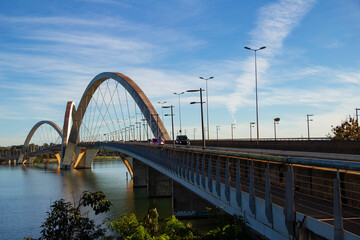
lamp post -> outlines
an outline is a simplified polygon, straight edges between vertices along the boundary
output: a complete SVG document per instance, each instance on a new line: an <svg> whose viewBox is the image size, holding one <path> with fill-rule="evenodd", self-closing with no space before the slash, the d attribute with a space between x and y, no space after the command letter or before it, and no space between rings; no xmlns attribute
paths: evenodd
<svg viewBox="0 0 360 240"><path fill-rule="evenodd" d="M173 145L175 145L174 133L174 129L173 116L174 116L173 111L173 107L175 106L171 105L169 106L162 106L162 108L170 108L171 110L171 114L165 114L165 116L171 116L172 126L172 133Z"/></svg>
<svg viewBox="0 0 360 240"><path fill-rule="evenodd" d="M233 129L234 129L236 124L231 124L231 137L233 141Z"/></svg>
<svg viewBox="0 0 360 240"><path fill-rule="evenodd" d="M308 136L308 140L310 140L310 133L309 122L314 120L309 118L314 115L310 114L307 114L307 122Z"/></svg>
<svg viewBox="0 0 360 240"><path fill-rule="evenodd" d="M179 132L181 136L182 131L181 124L181 110L180 106L181 108L180 101L180 96L186 92L175 93L174 91L174 94L178 96L179 102L179 116L180 128Z"/></svg>
<svg viewBox="0 0 360 240"><path fill-rule="evenodd" d="M257 67L256 56L256 52L259 50L265 49L266 47L267 46L260 47L262 48L254 49L253 49L249 47L245 46L244 48L248 50L254 51L255 55L255 79L256 95L256 117L257 133L257 147L259 144L259 127L258 110L258 96L257 79Z"/></svg>
<svg viewBox="0 0 360 240"><path fill-rule="evenodd" d="M276 124L279 124L280 118L274 118L274 132L275 142L276 140Z"/></svg>
<svg viewBox="0 0 360 240"><path fill-rule="evenodd" d="M250 122L250 141L252 141L252 128L255 126L252 126L256 123L254 122Z"/></svg>
<svg viewBox="0 0 360 240"><path fill-rule="evenodd" d="M200 92L200 102L190 102L190 104L193 104L200 103L201 109L201 114L202 130L202 139L204 149L205 147L205 143L204 128L203 111L203 104L204 102L202 100L202 93L203 89L201 88L198 90L188 90L185 92Z"/></svg>
<svg viewBox="0 0 360 240"><path fill-rule="evenodd" d="M196 127L195 129L194 127L193 131L194 137L194 141L195 139Z"/></svg>
<svg viewBox="0 0 360 240"><path fill-rule="evenodd" d="M162 107L166 102L167 104L167 101L163 101L163 102L158 101L158 104L162 105L160 106ZM163 108L162 111L162 121L164 124L164 119Z"/></svg>
<svg viewBox="0 0 360 240"><path fill-rule="evenodd" d="M206 78L200 77L198 78L202 79L206 81L206 96L207 112L207 138L209 141L209 118L208 103L209 102L208 99L208 80L215 78L213 77Z"/></svg>
<svg viewBox="0 0 360 240"><path fill-rule="evenodd" d="M220 130L220 126L216 126L216 129L217 139L218 141L218 131Z"/></svg>

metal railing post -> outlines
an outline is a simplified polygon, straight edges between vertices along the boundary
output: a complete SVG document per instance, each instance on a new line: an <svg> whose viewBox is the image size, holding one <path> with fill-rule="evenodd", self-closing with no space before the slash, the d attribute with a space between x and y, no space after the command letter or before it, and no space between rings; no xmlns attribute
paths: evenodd
<svg viewBox="0 0 360 240"><path fill-rule="evenodd" d="M212 175L211 160L211 155L209 155L208 164L208 188L211 193L213 192L212 183Z"/></svg>
<svg viewBox="0 0 360 240"><path fill-rule="evenodd" d="M227 201L229 202L230 200L230 193L229 178L229 159L227 156L226 161L225 177L225 196Z"/></svg>
<svg viewBox="0 0 360 240"><path fill-rule="evenodd" d="M170 171L170 161L171 153L169 149L167 149L166 159L165 166L168 171Z"/></svg>
<svg viewBox="0 0 360 240"><path fill-rule="evenodd" d="M189 172L190 168L189 170L189 156L190 158L189 154L186 154L186 180L189 181L190 181L190 177L189 174L190 176Z"/></svg>
<svg viewBox="0 0 360 240"><path fill-rule="evenodd" d="M295 215L294 198L293 181L293 177L292 166L286 173L286 180L285 199L285 221L288 232L290 235L294 236L294 225Z"/></svg>
<svg viewBox="0 0 360 240"><path fill-rule="evenodd" d="M266 178L265 195L265 212L268 220L272 225L273 221L272 207L271 192L271 186L270 175L269 162L267 162L266 173Z"/></svg>
<svg viewBox="0 0 360 240"><path fill-rule="evenodd" d="M255 199L254 182L253 165L253 161L251 161L250 166L249 186L249 206L251 210L251 211L255 218L256 218L256 210Z"/></svg>
<svg viewBox="0 0 360 240"><path fill-rule="evenodd" d="M191 153L191 159L190 174L191 174L190 179L192 180L190 180L194 185L195 180L194 182L194 173L193 169L194 163L194 153Z"/></svg>
<svg viewBox="0 0 360 240"><path fill-rule="evenodd" d="M196 156L197 154L196 159L196 183L199 187L200 183L199 179L200 181L199 176L199 155L197 152Z"/></svg>
<svg viewBox="0 0 360 240"><path fill-rule="evenodd" d="M201 175L201 184L204 189L206 189L205 182L205 160L206 156L207 155L203 154L202 159Z"/></svg>
<svg viewBox="0 0 360 240"><path fill-rule="evenodd" d="M236 200L238 205L241 210L242 208L242 204L241 187L241 183L240 176L241 178L240 171L240 161L238 158L237 162L236 179Z"/></svg>
<svg viewBox="0 0 360 240"><path fill-rule="evenodd" d="M220 174L219 159L220 158L218 155L216 162L216 190L218 197L221 197L220 184Z"/></svg>
<svg viewBox="0 0 360 240"><path fill-rule="evenodd" d="M179 151L176 151L175 160L175 175L178 175L179 177L179 168L178 164L179 160Z"/></svg>
<svg viewBox="0 0 360 240"><path fill-rule="evenodd" d="M182 178L186 179L185 178L185 152L182 152L181 155L181 164L182 174Z"/></svg>
<svg viewBox="0 0 360 240"><path fill-rule="evenodd" d="M334 180L334 239L337 240L343 240L344 238L343 222L342 209L341 197L340 186L339 170L337 170L337 176Z"/></svg>
<svg viewBox="0 0 360 240"><path fill-rule="evenodd" d="M182 160L181 155L181 151L178 151L177 160L177 173L176 173L180 178L181 176L181 165L182 161L181 163Z"/></svg>
<svg viewBox="0 0 360 240"><path fill-rule="evenodd" d="M174 150L172 150L172 172L175 173L175 169L176 165L175 163L176 159L176 151Z"/></svg>

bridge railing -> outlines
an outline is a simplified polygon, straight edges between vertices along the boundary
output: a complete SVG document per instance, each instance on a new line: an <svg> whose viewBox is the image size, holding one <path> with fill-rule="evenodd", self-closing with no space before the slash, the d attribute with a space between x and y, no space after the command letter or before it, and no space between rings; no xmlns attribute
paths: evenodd
<svg viewBox="0 0 360 240"><path fill-rule="evenodd" d="M108 149L121 149L122 152L135 153L138 157L150 160L154 164L169 172L179 180L205 193L215 199L222 201L225 207L233 208L235 212L246 212L246 215L258 220L279 232L284 232L284 228L274 215L279 214L276 205L285 211L284 224L289 234L296 234L296 229L302 226L299 217L303 222L305 216L319 223L326 223L332 230L323 233L323 237L332 239L336 234L340 235L349 232L360 235L360 181L360 162L355 162L320 159L322 160L291 157L273 156L220 151L169 146L161 146L137 143L124 144L114 143L104 143ZM262 199L264 205L260 204L258 199ZM313 224L310 228L315 228L319 225ZM101 147L101 142L99 145L93 147Z"/></svg>

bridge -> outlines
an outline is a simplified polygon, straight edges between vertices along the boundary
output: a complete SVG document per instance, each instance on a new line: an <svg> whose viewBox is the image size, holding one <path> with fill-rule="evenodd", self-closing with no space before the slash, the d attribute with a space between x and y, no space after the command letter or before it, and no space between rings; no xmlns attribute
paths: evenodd
<svg viewBox="0 0 360 240"><path fill-rule="evenodd" d="M360 239L360 192L359 185L360 157L356 155L322 154L299 153L270 150L252 150L226 146L218 147L177 146L167 144L163 146L147 143L146 138L161 137L170 142L169 134L152 104L137 84L124 74L107 72L97 75L87 86L78 105L71 101L67 103L62 129L52 121L41 121L35 124L28 134L18 159L18 163L32 163L38 154L53 153L62 169L77 168L91 168L94 158L100 149L106 149L118 152L128 169L134 181L134 186L147 186L149 197L172 196L174 200L173 211L180 215L189 215L199 213L207 206L218 206L228 213L245 216L249 222L249 226L257 232L270 239L305 239L309 238L332 239Z"/></svg>

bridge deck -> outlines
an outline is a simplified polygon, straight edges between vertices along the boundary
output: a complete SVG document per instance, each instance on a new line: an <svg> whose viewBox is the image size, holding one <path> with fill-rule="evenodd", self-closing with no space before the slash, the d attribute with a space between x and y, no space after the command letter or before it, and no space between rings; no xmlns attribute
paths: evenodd
<svg viewBox="0 0 360 240"><path fill-rule="evenodd" d="M301 164L292 164L292 162L301 162L304 158L288 157L289 153L284 156L275 156L275 154L261 154L245 153L232 149L210 149L176 146L161 146L138 143L125 144L113 142L92 144L87 147L99 147L128 152L133 152L137 156L148 159L174 179L183 179L185 184L190 184L201 190L211 194L232 205L235 197L227 196L227 188L231 189L232 194L239 190L250 195L250 173L254 179L254 192L256 198L265 199L266 185L265 169L269 168L272 203L286 209L286 187L285 174L291 172L293 179L293 186L295 211L324 223L334 225L334 178L339 176L342 205L342 210L344 229L360 237L360 186L356 183L360 182L360 174L353 169L360 169L360 163L355 161L348 165L349 161L340 161L335 157L329 160L330 155L323 155L327 159L322 159L311 157L304 159L311 165ZM210 190L210 182L223 185L221 194L214 190ZM337 172L337 164L345 162L344 167ZM240 176L241 186L237 189L237 175ZM191 179L190 174L196 175ZM219 203L221 207L225 203Z"/></svg>

